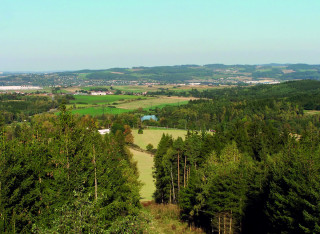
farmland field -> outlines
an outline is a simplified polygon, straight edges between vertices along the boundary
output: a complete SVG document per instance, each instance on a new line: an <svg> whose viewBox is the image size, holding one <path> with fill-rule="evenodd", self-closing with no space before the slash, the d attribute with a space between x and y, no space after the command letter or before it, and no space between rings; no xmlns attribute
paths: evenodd
<svg viewBox="0 0 320 234"><path fill-rule="evenodd" d="M153 200L152 195L155 190L155 186L153 181L152 172L153 162L153 158L150 154L134 150L135 149L130 149L130 150L133 155L133 160L137 161L137 165L139 173L139 179L143 184L143 186L140 192L141 200L144 201L148 201Z"/></svg>
<svg viewBox="0 0 320 234"><path fill-rule="evenodd" d="M186 130L174 129L145 129L143 130L143 134L138 134L138 129L133 129L132 131L134 138L134 143L143 149L146 149L146 146L150 143L155 147L153 148L157 148L159 141L160 141L163 134L167 134L172 135L174 139L181 137L184 139L187 132Z"/></svg>
<svg viewBox="0 0 320 234"><path fill-rule="evenodd" d="M156 98L154 97L149 97L129 95L113 95L99 96L79 95L75 95L75 100L71 100L67 107L69 108L73 107L72 113L83 115L89 114L95 116L95 115L110 114L119 114L132 111L141 108L145 110L156 107L161 108L167 105L173 105L175 106L180 105L187 104L191 98L177 97L167 97L161 96ZM114 107L109 107L108 105L112 106Z"/></svg>
<svg viewBox="0 0 320 234"><path fill-rule="evenodd" d="M100 96L82 95L75 95L75 100L71 100L70 103L91 104L95 104L93 103L100 104L106 104L111 103L116 101L120 101L134 99L141 99L142 97L130 95L108 95Z"/></svg>

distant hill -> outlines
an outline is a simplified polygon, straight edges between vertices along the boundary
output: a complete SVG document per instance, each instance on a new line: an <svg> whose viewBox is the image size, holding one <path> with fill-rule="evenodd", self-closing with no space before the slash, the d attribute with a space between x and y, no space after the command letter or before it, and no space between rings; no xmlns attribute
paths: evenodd
<svg viewBox="0 0 320 234"><path fill-rule="evenodd" d="M93 70L87 69L75 71L69 71L37 74L33 73L15 74L8 74L0 77L0 85L24 85L57 86L55 85L68 86L103 85L115 85L132 84L132 82L146 83L150 82L166 84L167 83L175 84L193 82L200 82L204 84L233 84L242 83L250 81L256 81L260 82L267 81L276 81L305 80L305 79L320 80L320 65L298 64L282 64L273 63L262 65L243 65L239 64L233 65L217 64L195 65L157 66L149 67L116 68Z"/></svg>

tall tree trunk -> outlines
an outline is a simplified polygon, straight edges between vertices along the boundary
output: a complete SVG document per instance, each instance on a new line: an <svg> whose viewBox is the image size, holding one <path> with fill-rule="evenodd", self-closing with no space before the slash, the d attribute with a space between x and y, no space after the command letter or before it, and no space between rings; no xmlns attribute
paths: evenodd
<svg viewBox="0 0 320 234"><path fill-rule="evenodd" d="M226 214L224 214L224 234L226 234Z"/></svg>
<svg viewBox="0 0 320 234"><path fill-rule="evenodd" d="M174 184L173 177L172 168L172 164L171 167L171 179L172 183L173 195L173 202L175 202L175 195Z"/></svg>
<svg viewBox="0 0 320 234"><path fill-rule="evenodd" d="M191 169L189 166L188 174L188 178L187 183L190 179Z"/></svg>
<svg viewBox="0 0 320 234"><path fill-rule="evenodd" d="M93 161L94 165L95 181L95 199L97 202L98 194L98 190L97 179L96 164L95 151L94 144L93 146Z"/></svg>
<svg viewBox="0 0 320 234"><path fill-rule="evenodd" d="M180 190L180 159L179 150L178 152L178 157L177 162L178 166L177 164L178 169L177 176L178 174L177 178L178 176L178 194Z"/></svg>
<svg viewBox="0 0 320 234"><path fill-rule="evenodd" d="M186 186L186 155L185 157L184 170L184 189Z"/></svg>
<svg viewBox="0 0 320 234"><path fill-rule="evenodd" d="M221 220L221 215L220 213L218 218L219 220L218 229L218 233L221 234L221 229L220 228L221 222L220 218Z"/></svg>
<svg viewBox="0 0 320 234"><path fill-rule="evenodd" d="M186 180L187 184L188 186L189 176L189 168L187 168L186 177L188 178L186 179L187 181Z"/></svg>
<svg viewBox="0 0 320 234"><path fill-rule="evenodd" d="M229 232L231 234L232 232L232 210L231 212L230 217L229 221L230 219Z"/></svg>
<svg viewBox="0 0 320 234"><path fill-rule="evenodd" d="M171 190L171 184L170 186L170 192L169 201L170 205L172 202L172 198L170 197L172 197Z"/></svg>

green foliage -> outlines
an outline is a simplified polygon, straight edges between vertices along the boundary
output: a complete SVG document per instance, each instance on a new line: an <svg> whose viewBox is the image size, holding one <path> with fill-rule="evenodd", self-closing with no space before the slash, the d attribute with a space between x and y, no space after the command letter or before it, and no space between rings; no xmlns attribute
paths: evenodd
<svg viewBox="0 0 320 234"><path fill-rule="evenodd" d="M146 147L147 151L152 151L154 147L150 142Z"/></svg>
<svg viewBox="0 0 320 234"><path fill-rule="evenodd" d="M138 134L143 134L143 130L144 129L140 128L139 127Z"/></svg>
<svg viewBox="0 0 320 234"><path fill-rule="evenodd" d="M156 114L162 118L166 118L166 124L172 126L178 118L186 120L185 124L190 128L198 128L203 125L215 130L214 133L190 131L184 141L176 141L164 136L160 142L154 160L154 176L156 184L155 200L160 203L177 203L181 209L181 218L194 225L203 227L207 232L215 232L276 233L280 232L289 233L317 233L319 229L319 198L320 186L319 182L320 144L319 116L304 116L302 110L305 103L316 103L318 98L319 82L311 81L301 81L267 87L263 86L250 88L227 90L223 97L216 97L214 101L208 100L198 100L190 102L187 106L176 108L166 108ZM186 184L181 183L186 176Z"/></svg>
<svg viewBox="0 0 320 234"><path fill-rule="evenodd" d="M5 123L11 123L15 121L21 121L28 120L29 116L31 116L40 113L49 111L51 108L55 108L59 105L59 101L53 101L49 98L45 96L26 95L18 94L0 94L0 115Z"/></svg>
<svg viewBox="0 0 320 234"><path fill-rule="evenodd" d="M270 224L270 231L281 230L290 233L296 232L305 233L314 233L319 232L320 218L319 196L320 190L320 185L319 181L320 177L319 173L320 165L319 148L314 152L302 146L295 146L291 144L280 154L275 157L271 165L271 170L270 174L271 178L268 184L269 190L268 197L266 203L266 211ZM295 147L295 151L291 149Z"/></svg>
<svg viewBox="0 0 320 234"><path fill-rule="evenodd" d="M31 232L45 233L90 232L98 233L107 231L116 220L125 219L127 215L136 216L139 211L139 193L140 185L136 168L130 153L125 147L125 135L115 127L112 133L108 134L103 138L97 131L97 124L94 119L87 116L82 118L74 116L62 105L60 116L46 114L33 117L30 125L24 124L13 129L5 128L0 136L0 196L1 232Z"/></svg>

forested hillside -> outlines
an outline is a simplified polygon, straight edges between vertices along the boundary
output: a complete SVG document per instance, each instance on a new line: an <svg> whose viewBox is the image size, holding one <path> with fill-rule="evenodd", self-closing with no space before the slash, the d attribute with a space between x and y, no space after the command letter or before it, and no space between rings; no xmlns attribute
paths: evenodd
<svg viewBox="0 0 320 234"><path fill-rule="evenodd" d="M155 156L154 177L156 181L156 190L154 197L157 203L177 203L181 209L181 218L193 225L203 227L207 232L226 233L280 233L320 233L320 211L319 207L320 197L320 115L304 115L304 109L317 108L319 96L319 82L302 81L272 86L261 86L250 88L220 90L212 93L211 100L192 101L187 106L164 108L157 113L161 116L160 124L174 125L191 129L185 140L179 138L175 140L167 134L163 136ZM213 132L205 131L214 128Z"/></svg>
<svg viewBox="0 0 320 234"><path fill-rule="evenodd" d="M271 122L281 130L286 122L294 132L299 133L306 123L305 119L313 117L304 115L304 110L317 110L320 108L319 104L320 98L320 81L304 81L288 82L276 85L261 85L252 87L234 88L220 89L197 92L193 95L202 99L190 101L189 104L178 107L165 107L161 109L155 109L153 113L159 117L160 121L149 124L199 130L204 129L222 130L233 127L236 122L242 122L250 121L255 119L261 122ZM318 126L320 125L316 120L311 120Z"/></svg>

